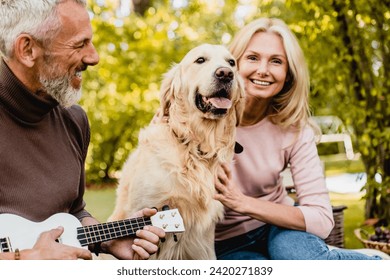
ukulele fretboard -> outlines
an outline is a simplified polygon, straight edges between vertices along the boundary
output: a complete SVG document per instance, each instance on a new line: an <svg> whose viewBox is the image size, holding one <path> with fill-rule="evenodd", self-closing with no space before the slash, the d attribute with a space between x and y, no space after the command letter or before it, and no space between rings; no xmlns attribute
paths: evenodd
<svg viewBox="0 0 390 280"><path fill-rule="evenodd" d="M139 218L129 219L117 221L94 225L82 227L77 228L77 237L79 241L82 246L87 246L87 245L106 241L122 237L130 236L135 234L137 230L141 229L147 225L152 225L150 218L141 217Z"/></svg>
<svg viewBox="0 0 390 280"><path fill-rule="evenodd" d="M6 238L0 238L0 252L10 252L11 250L9 239L10 238L4 237Z"/></svg>

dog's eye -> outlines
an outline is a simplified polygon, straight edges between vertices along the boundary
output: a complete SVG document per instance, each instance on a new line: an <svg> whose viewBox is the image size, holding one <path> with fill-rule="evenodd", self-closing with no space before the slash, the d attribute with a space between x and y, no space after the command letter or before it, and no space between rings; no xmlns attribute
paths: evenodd
<svg viewBox="0 0 390 280"><path fill-rule="evenodd" d="M197 58L195 62L199 64L201 64L205 62L206 61L204 57L201 57Z"/></svg>
<svg viewBox="0 0 390 280"><path fill-rule="evenodd" d="M230 59L229 61L228 59L228 64L229 62L230 66L234 67L235 65L236 64L234 59Z"/></svg>

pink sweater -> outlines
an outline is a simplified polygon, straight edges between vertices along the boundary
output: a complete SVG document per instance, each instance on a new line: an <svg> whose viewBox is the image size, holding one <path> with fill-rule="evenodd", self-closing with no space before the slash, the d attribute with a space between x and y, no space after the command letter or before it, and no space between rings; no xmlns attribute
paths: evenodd
<svg viewBox="0 0 390 280"><path fill-rule="evenodd" d="M334 225L332 210L328 193L325 183L324 175L320 160L318 156L313 130L308 126L300 132L291 128L284 130L274 124L266 117L260 122L252 126L238 127L237 134L237 141L245 148L241 154L236 154L232 165L233 176L244 194L264 200L287 205L294 205L293 200L287 195L280 173L290 164L291 170L299 204L299 208L303 213L306 225L306 231L314 234L322 238L327 238ZM216 240L222 240L242 234L264 225L264 223L260 221L225 208L225 219L216 226Z"/></svg>

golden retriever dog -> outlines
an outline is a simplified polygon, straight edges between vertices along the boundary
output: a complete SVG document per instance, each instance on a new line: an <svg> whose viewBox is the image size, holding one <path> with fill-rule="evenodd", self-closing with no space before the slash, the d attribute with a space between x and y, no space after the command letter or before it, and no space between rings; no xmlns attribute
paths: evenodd
<svg viewBox="0 0 390 280"><path fill-rule="evenodd" d="M152 259L215 259L214 244L215 223L223 218L223 205L212 198L215 192L214 182L217 167L232 160L235 144L235 127L239 123L244 105L244 89L238 73L235 60L226 48L220 45L203 44L189 51L179 64L174 65L165 76L161 85L159 113L149 126L140 131L137 149L131 154L124 165L119 183L115 208L109 220L113 221L127 218L132 213L145 207L155 207L160 208L164 205L178 209L183 219L185 232L178 234L176 242L171 234L167 234L165 242L160 242L158 254L152 255Z"/></svg>

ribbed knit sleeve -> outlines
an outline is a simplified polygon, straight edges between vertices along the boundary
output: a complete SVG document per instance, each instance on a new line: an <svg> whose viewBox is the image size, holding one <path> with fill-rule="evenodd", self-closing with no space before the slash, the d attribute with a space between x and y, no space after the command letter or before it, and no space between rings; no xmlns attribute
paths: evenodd
<svg viewBox="0 0 390 280"><path fill-rule="evenodd" d="M334 225L332 209L330 200L325 182L324 173L317 151L314 134L310 128L306 128L302 132L290 152L290 166L299 205L298 206L304 215L306 226L306 231L314 234L324 239L329 235Z"/></svg>
<svg viewBox="0 0 390 280"><path fill-rule="evenodd" d="M90 217L91 215L85 208L86 204L83 198L85 190L86 183L85 166L85 162L87 154L90 141L90 128L87 116L84 110L78 105L75 105L68 109L69 117L70 123L77 128L74 135L78 135L77 140L79 144L83 163L83 168L81 172L79 188L79 195L72 205L70 213L77 217L80 221L86 217Z"/></svg>

